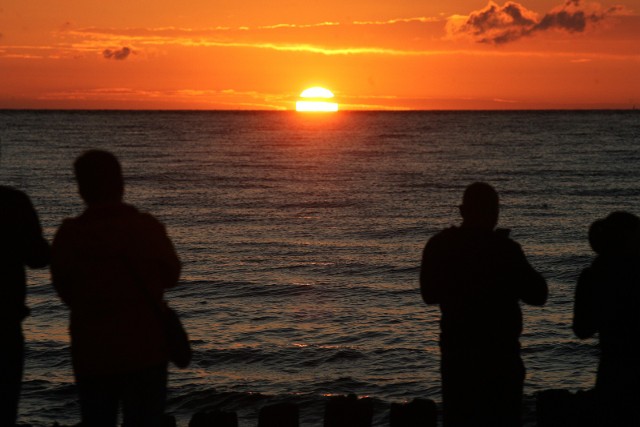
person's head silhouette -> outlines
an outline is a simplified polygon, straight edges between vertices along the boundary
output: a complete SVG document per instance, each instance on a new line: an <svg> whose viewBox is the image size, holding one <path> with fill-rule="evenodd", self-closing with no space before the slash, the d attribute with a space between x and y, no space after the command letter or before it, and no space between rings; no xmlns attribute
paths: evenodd
<svg viewBox="0 0 640 427"><path fill-rule="evenodd" d="M491 185L483 182L475 182L467 187L464 192L462 205L460 207L460 212L463 219L463 226L466 227L493 230L497 224L499 213L499 198L497 193Z"/></svg>
<svg viewBox="0 0 640 427"><path fill-rule="evenodd" d="M589 229L589 241L592 248L595 252L601 255L635 255L640 254L640 218L633 214L622 211L618 211L612 213L605 218L594 222Z"/></svg>
<svg viewBox="0 0 640 427"><path fill-rule="evenodd" d="M109 152L100 150L90 150L78 157L74 163L74 168L76 179L78 183L79 192L83 200L89 205L100 203L120 202L124 194L124 181L122 175L121 167L117 158Z"/></svg>

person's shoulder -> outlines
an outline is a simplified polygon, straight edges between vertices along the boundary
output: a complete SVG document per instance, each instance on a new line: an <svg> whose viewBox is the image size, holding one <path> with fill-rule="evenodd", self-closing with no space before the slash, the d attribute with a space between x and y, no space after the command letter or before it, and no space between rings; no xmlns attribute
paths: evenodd
<svg viewBox="0 0 640 427"><path fill-rule="evenodd" d="M7 186L0 186L0 197L4 202L15 203L30 204L30 200L26 193L20 190Z"/></svg>
<svg viewBox="0 0 640 427"><path fill-rule="evenodd" d="M594 259L590 265L582 269L579 275L577 280L578 286L583 287L588 287L593 286L597 283L602 282L606 275L606 268L603 262L604 260L599 256Z"/></svg>
<svg viewBox="0 0 640 427"><path fill-rule="evenodd" d="M463 231L462 227L453 225L455 226L450 226L442 230L438 233L436 233L444 238L450 237L454 237L462 235Z"/></svg>
<svg viewBox="0 0 640 427"><path fill-rule="evenodd" d="M154 215L149 212L142 211L138 211L138 213L140 220L150 224L158 225L162 225L162 224Z"/></svg>
<svg viewBox="0 0 640 427"><path fill-rule="evenodd" d="M506 228L496 228L491 235L493 241L508 248L512 249L521 250L521 245L510 236L511 230Z"/></svg>
<svg viewBox="0 0 640 427"><path fill-rule="evenodd" d="M0 193L4 195L5 194L24 194L23 192L15 188L8 186L4 185L0 185Z"/></svg>
<svg viewBox="0 0 640 427"><path fill-rule="evenodd" d="M62 221L55 233L52 244L53 252L59 251L61 247L70 245L82 238L86 230L82 227L82 221L77 217L70 217L62 220Z"/></svg>
<svg viewBox="0 0 640 427"><path fill-rule="evenodd" d="M135 207L131 206L135 210L135 214L137 218L138 224L146 231L153 232L155 231L160 232L164 232L165 228L164 224L159 220L151 213L139 210Z"/></svg>
<svg viewBox="0 0 640 427"><path fill-rule="evenodd" d="M580 276L589 277L593 276L594 274L598 272L599 268L598 267L598 263L594 260L591 265L587 266L581 270Z"/></svg>
<svg viewBox="0 0 640 427"><path fill-rule="evenodd" d="M77 228L80 222L81 222L80 217L69 217L63 219L56 233L56 235L58 235L66 233Z"/></svg>
<svg viewBox="0 0 640 427"><path fill-rule="evenodd" d="M0 194L5 195L11 196L12 195L22 193L21 191L9 186L1 185L0 186Z"/></svg>
<svg viewBox="0 0 640 427"><path fill-rule="evenodd" d="M456 226L450 226L438 232L434 235L432 236L430 240L447 240L453 238L454 238L460 235L460 228Z"/></svg>
<svg viewBox="0 0 640 427"><path fill-rule="evenodd" d="M426 246L435 247L446 246L451 244L459 239L461 235L460 228L455 226L451 226L442 230L438 232L429 239Z"/></svg>

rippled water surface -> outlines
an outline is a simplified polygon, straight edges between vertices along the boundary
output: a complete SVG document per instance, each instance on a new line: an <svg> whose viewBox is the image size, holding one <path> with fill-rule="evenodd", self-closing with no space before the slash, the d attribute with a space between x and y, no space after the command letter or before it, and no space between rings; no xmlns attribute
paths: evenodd
<svg viewBox="0 0 640 427"><path fill-rule="evenodd" d="M464 186L479 179L494 184L502 198L501 226L510 228L534 266L548 279L551 295L546 308L526 308L523 353L528 370L525 394L548 388L586 388L592 386L597 355L594 341L578 341L570 331L573 290L578 273L592 259L585 234L590 222L620 208L639 213L640 115L636 112L474 112L342 113L322 116L279 112L5 112L0 112L1 182L27 191L39 213L47 237L51 239L62 219L83 211L72 177L71 161L86 148L110 149L121 158L127 182L126 200L154 214L165 223L185 265L180 286L167 294L171 304L181 312L195 344L195 361L189 369L171 371L169 409L184 426L194 411L216 407L239 411L241 427L254 426L258 409L265 404L289 399L300 403L303 426L319 426L326 395L352 393L376 399L376 425L385 425L388 404L425 396L439 401L438 348L438 309L421 303L417 281L421 249L429 236L442 228L460 222L457 209ZM48 272L30 272L29 302L34 314L24 324L29 346L20 421L41 425L79 421L68 351L67 311L51 290Z"/></svg>

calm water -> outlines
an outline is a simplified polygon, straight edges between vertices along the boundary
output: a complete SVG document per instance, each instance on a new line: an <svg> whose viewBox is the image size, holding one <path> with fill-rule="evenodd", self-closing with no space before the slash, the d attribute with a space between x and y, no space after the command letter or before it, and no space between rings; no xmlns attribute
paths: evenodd
<svg viewBox="0 0 640 427"><path fill-rule="evenodd" d="M39 213L47 237L51 239L62 219L83 211L71 174L72 160L86 148L109 149L121 157L128 185L126 199L164 221L185 265L181 285L167 295L182 315L195 343L195 361L188 370L171 370L169 408L184 426L194 411L217 407L239 411L242 427L253 426L260 406L286 399L300 403L303 426L320 426L325 396L351 392L376 399L376 425L384 425L388 404L425 396L440 400L437 350L438 309L422 305L417 288L420 253L427 238L440 229L459 222L457 209L463 188L477 179L494 183L502 198L501 226L509 227L534 266L549 280L550 300L546 308L525 308L523 352L528 371L525 394L548 388L591 388L598 354L594 341L579 342L570 332L573 289L578 273L592 259L585 234L590 222L618 208L640 213L640 115L636 112L486 112L342 113L327 116L246 112L0 112L1 163L0 182L28 191ZM68 352L67 311L51 290L48 271L30 272L29 302L34 314L24 323L29 346L20 421L41 425L79 421Z"/></svg>

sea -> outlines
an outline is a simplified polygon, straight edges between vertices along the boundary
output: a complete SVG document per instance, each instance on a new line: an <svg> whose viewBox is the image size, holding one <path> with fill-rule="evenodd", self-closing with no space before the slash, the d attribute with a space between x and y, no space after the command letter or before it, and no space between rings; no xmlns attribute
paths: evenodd
<svg viewBox="0 0 640 427"><path fill-rule="evenodd" d="M536 392L549 389L584 390L593 387L598 358L597 339L579 340L570 331L576 278L594 257L586 238L590 223L618 209L640 214L640 111L522 111L342 112L327 114L284 112L180 111L15 111L0 111L0 183L26 191L36 208L47 239L51 240L62 220L84 211L72 173L72 162L82 151L99 148L113 151L122 161L126 184L126 201L156 216L166 227L184 264L180 284L165 297L180 314L193 342L194 360L187 369L170 368L168 412L175 415L179 426L186 426L193 413L218 409L238 412L240 427L256 426L260 407L279 402L297 402L303 427L321 427L325 402L330 396L352 394L374 401L374 426L388 425L389 405L426 397L440 402L438 333L439 309L421 302L418 281L421 253L427 239L441 229L461 223L458 208L464 188L475 180L491 183L501 195L500 227L509 228L530 262L547 279L551 295L545 307L524 306L523 357L527 370L525 392L526 418L532 420ZM29 270L28 302L33 314L23 323L28 346L19 421L37 426L78 424L79 412L69 354L68 311L51 287L48 270Z"/></svg>

